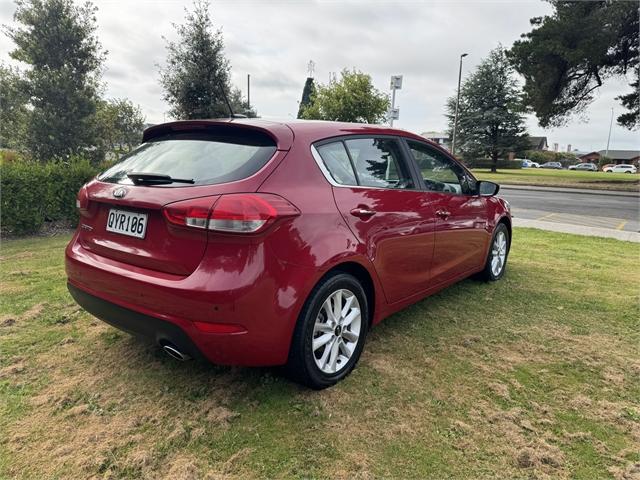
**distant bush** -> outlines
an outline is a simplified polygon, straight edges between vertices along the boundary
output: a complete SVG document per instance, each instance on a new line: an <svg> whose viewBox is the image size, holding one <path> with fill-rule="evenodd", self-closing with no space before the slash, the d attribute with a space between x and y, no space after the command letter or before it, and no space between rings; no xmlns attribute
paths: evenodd
<svg viewBox="0 0 640 480"><path fill-rule="evenodd" d="M602 156L601 156L597 163L598 166L601 170L605 165L614 163L610 157Z"/></svg>
<svg viewBox="0 0 640 480"><path fill-rule="evenodd" d="M22 154L14 150L8 149L0 149L0 164L18 161L21 161L23 158Z"/></svg>
<svg viewBox="0 0 640 480"><path fill-rule="evenodd" d="M560 162L565 167L578 163L579 163L579 158L575 154L568 152L540 151L531 150L526 152L525 153L526 158L542 165L544 163L552 161L555 162Z"/></svg>
<svg viewBox="0 0 640 480"><path fill-rule="evenodd" d="M45 221L63 221L74 226L77 222L77 212L75 206L75 198L80 187L92 178L102 169L92 165L85 159L76 158L66 162L58 162L42 163L26 161L3 161L0 170L0 188L1 196L0 225L3 233L19 235L38 233Z"/></svg>
<svg viewBox="0 0 640 480"><path fill-rule="evenodd" d="M493 163L491 159L474 159L468 160L466 158L464 163L470 168L487 169L492 168ZM522 164L521 160L509 160L499 159L497 163L497 169L518 169L522 168Z"/></svg>

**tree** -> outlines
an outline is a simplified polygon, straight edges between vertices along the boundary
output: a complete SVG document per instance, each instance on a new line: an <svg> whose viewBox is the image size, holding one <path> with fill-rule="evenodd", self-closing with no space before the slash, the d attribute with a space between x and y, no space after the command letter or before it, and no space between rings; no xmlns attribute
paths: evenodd
<svg viewBox="0 0 640 480"><path fill-rule="evenodd" d="M632 92L628 94L616 97L629 112L624 113L617 117L617 122L621 125L631 130L637 128L640 124L640 64L635 67L635 81L631 82Z"/></svg>
<svg viewBox="0 0 640 480"><path fill-rule="evenodd" d="M297 117L298 119L303 118L302 116L304 111L311 103L311 98L315 93L316 91L313 77L307 77L299 106Z"/></svg>
<svg viewBox="0 0 640 480"><path fill-rule="evenodd" d="M464 158L488 157L492 159L492 172L496 171L498 158L507 156L511 152L520 152L529 147L523 115L522 93L514 77L514 73L503 49L499 47L491 51L489 55L465 81L461 87L456 144ZM447 103L450 137L453 131L456 97L452 96Z"/></svg>
<svg viewBox="0 0 640 480"><path fill-rule="evenodd" d="M29 112L27 108L27 103L28 99L24 91L24 87L19 72L14 68L0 64L0 148L22 149L26 136L26 131Z"/></svg>
<svg viewBox="0 0 640 480"><path fill-rule="evenodd" d="M234 114L239 115L244 115L249 118L257 118L257 113L254 107L251 107L248 103L242 96L240 89L232 86L229 98Z"/></svg>
<svg viewBox="0 0 640 480"><path fill-rule="evenodd" d="M99 104L96 117L97 125L100 132L100 149L105 153L111 153L117 155L130 151L141 142L145 118L141 111L140 107L135 105L131 101L124 99L113 99L105 101L103 99Z"/></svg>
<svg viewBox="0 0 640 480"><path fill-rule="evenodd" d="M311 103L303 109L301 118L362 123L379 123L385 120L390 104L388 95L377 90L373 85L370 75L355 70L351 71L343 69L340 80L333 80L327 85L319 84L311 95Z"/></svg>
<svg viewBox="0 0 640 480"><path fill-rule="evenodd" d="M638 68L639 56L638 43L639 15L637 2L604 0L596 1L572 1L550 0L555 10L553 15L531 19L532 31L523 35L521 40L515 42L510 52L510 56L518 72L524 76L526 101L534 110L542 127L563 125L571 114L581 112L593 101L595 92L608 78L625 76L630 70L635 77L630 86L635 90L629 95L618 97L630 111L618 117L618 122L629 128L639 127L640 111L638 107Z"/></svg>
<svg viewBox="0 0 640 480"><path fill-rule="evenodd" d="M160 69L161 83L164 90L163 98L169 103L171 116L178 119L195 119L229 117L230 113L225 97L229 100L234 113L255 117L255 111L249 109L249 105L243 100L239 90L230 86L230 65L224 54L224 44L221 30L214 30L209 11L209 3L204 0L195 0L193 12L186 11L186 22L182 25L174 25L178 34L179 40L175 42L167 41L167 58L166 65Z"/></svg>
<svg viewBox="0 0 640 480"><path fill-rule="evenodd" d="M4 28L5 32L17 46L10 54L13 59L27 64L24 84L32 109L27 126L26 146L35 158L43 160L80 153L95 145L96 135L94 119L100 86L101 70L105 55L95 34L96 28L95 7L89 1L77 7L72 0L18 0L14 19L18 26Z"/></svg>

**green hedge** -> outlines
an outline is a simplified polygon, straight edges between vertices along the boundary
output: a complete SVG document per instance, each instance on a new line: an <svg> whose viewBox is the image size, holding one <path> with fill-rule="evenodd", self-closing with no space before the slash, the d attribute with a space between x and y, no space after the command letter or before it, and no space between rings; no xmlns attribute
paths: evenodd
<svg viewBox="0 0 640 480"><path fill-rule="evenodd" d="M84 159L74 159L67 162L58 162L42 163L22 161L4 162L0 168L1 220L1 227L4 234L20 235L37 233L42 227L45 221L63 221L75 226L77 222L77 213L75 205L76 196L80 187L96 175L100 169Z"/></svg>
<svg viewBox="0 0 640 480"><path fill-rule="evenodd" d="M492 168L493 163L491 159L478 159L466 160L465 158L465 164L470 168L488 169ZM509 160L499 159L497 163L497 169L522 169L522 160Z"/></svg>

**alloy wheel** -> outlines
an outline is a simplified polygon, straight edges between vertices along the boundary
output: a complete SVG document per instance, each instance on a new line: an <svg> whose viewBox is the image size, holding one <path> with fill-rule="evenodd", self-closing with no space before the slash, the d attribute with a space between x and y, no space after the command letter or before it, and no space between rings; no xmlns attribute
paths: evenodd
<svg viewBox="0 0 640 480"><path fill-rule="evenodd" d="M361 332L361 310L359 302L355 294L348 289L339 289L331 294L324 302L315 320L312 341L312 350L316 365L324 374L335 374L346 366L357 347Z"/></svg>
<svg viewBox="0 0 640 480"><path fill-rule="evenodd" d="M499 231L496 236L493 243L492 250L491 268L492 274L496 277L500 275L504 267L506 259L507 249L507 241L505 233L503 231Z"/></svg>

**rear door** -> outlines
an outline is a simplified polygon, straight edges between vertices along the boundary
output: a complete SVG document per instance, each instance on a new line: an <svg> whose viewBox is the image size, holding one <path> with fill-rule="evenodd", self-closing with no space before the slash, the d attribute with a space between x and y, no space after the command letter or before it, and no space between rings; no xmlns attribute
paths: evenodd
<svg viewBox="0 0 640 480"><path fill-rule="evenodd" d="M336 204L346 222L359 241L364 245L380 279L388 302L393 303L423 290L429 276L429 270L433 252L433 238L434 228L433 215L423 216L418 212L432 209L417 186L417 180L406 162L399 139L392 137L363 137L355 136L321 143L315 146L318 155L316 159L332 184Z"/></svg>
<svg viewBox="0 0 640 480"><path fill-rule="evenodd" d="M432 204L435 223L435 245L431 270L430 284L434 286L480 269L484 261L484 255L490 235L487 229L487 206L484 198L476 194L476 183L472 176L454 160L443 152L428 144L414 140L407 140L406 143L421 177L426 196Z"/></svg>
<svg viewBox="0 0 640 480"><path fill-rule="evenodd" d="M164 129L159 136L151 138L84 187L79 194L80 211L79 240L83 247L107 258L135 266L177 275L188 275L198 266L207 247L208 231L204 228L181 228L166 220L167 212L180 212L197 224L199 214L209 212L221 194L254 191L287 152L278 150L276 140L265 132L251 129L222 126L212 126L190 129L188 125L180 124L180 130ZM141 174L164 175L181 181L162 184L131 179L134 173Z"/></svg>

